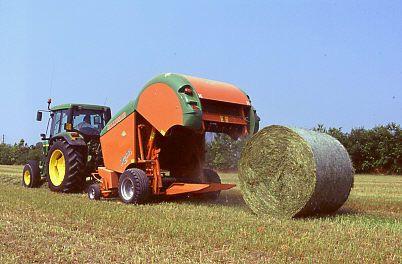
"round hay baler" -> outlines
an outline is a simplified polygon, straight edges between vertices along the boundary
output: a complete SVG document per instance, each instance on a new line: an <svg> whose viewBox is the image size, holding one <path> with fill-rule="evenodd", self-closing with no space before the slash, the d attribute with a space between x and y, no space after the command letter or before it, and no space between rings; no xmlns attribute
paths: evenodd
<svg viewBox="0 0 402 264"><path fill-rule="evenodd" d="M135 101L131 101L116 114L111 119L101 133L100 139L104 163L104 167L99 167L97 173L92 174L98 183L91 185L88 191L89 198L96 199L118 195L125 203L143 203L152 195L175 195L190 194L211 197L217 197L220 191L234 187L234 184L221 184L219 177L214 171L204 168L205 138L205 132L225 133L235 139L239 137L254 134L258 129L259 119L247 95L234 85L184 75L167 73L157 76L145 85Z"/></svg>

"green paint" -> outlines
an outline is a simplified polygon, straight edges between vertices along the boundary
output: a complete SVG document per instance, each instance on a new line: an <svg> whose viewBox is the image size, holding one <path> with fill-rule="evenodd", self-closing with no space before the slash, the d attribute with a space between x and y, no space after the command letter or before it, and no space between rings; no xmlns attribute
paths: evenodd
<svg viewBox="0 0 402 264"><path fill-rule="evenodd" d="M202 128L202 108L200 100L197 93L195 89L187 79L185 75L178 74L172 73L167 73L165 74L161 74L155 77L147 83L139 94L135 103L135 107L137 107L138 99L144 90L150 86L157 83L162 83L168 85L176 94L180 102L183 114L183 126L190 127L197 130ZM184 86L188 86L192 88L193 92L192 96L184 93L180 91ZM192 108L191 104L194 104L200 109L197 111Z"/></svg>
<svg viewBox="0 0 402 264"><path fill-rule="evenodd" d="M78 134L74 132L68 132L64 131L62 132L61 132L57 134L55 134L52 138L52 139L55 138L65 138L69 140L76 140L78 138L84 139L82 135L78 133ZM78 136L75 136L73 137L71 134L73 133Z"/></svg>
<svg viewBox="0 0 402 264"><path fill-rule="evenodd" d="M100 133L100 136L104 135L108 130L108 126L114 122L114 120L115 120L125 112L127 117L132 113L134 112L136 108L135 105L134 101L128 101L130 102L126 105L118 112L113 116L102 130Z"/></svg>
<svg viewBox="0 0 402 264"><path fill-rule="evenodd" d="M49 148L49 141L47 140L43 140L42 143L42 149L44 156L48 156L47 155Z"/></svg>
<svg viewBox="0 0 402 264"><path fill-rule="evenodd" d="M251 106L249 116L249 129L250 133L249 135L251 136L256 133L258 132L259 128L259 120L254 108L254 107Z"/></svg>
<svg viewBox="0 0 402 264"><path fill-rule="evenodd" d="M85 104L69 103L65 103L67 104L63 104L55 106L51 108L51 111L62 110L69 109L75 107L82 107L83 109L94 110L101 110L103 111L108 109L110 108L106 106L96 105Z"/></svg>

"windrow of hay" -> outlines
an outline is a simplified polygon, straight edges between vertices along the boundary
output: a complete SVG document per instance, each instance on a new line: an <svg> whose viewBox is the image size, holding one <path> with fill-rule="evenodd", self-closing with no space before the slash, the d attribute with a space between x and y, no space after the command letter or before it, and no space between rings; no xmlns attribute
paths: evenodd
<svg viewBox="0 0 402 264"><path fill-rule="evenodd" d="M353 184L353 167L346 149L334 138L326 134L302 129L274 125L264 128L253 136L244 147L239 164L239 174L240 186L246 202L254 212L260 215L269 215L288 218L296 216L304 216L334 212L344 204L348 197Z"/></svg>

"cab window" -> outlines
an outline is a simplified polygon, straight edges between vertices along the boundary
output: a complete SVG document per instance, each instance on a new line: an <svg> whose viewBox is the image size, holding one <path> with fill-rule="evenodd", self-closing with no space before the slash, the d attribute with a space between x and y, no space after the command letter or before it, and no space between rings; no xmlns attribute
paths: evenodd
<svg viewBox="0 0 402 264"><path fill-rule="evenodd" d="M59 133L60 129L61 119L61 111L55 111L57 112L53 112L51 127L50 131L50 135L51 137Z"/></svg>
<svg viewBox="0 0 402 264"><path fill-rule="evenodd" d="M61 132L65 131L64 126L64 125L67 121L68 115L68 111L66 110L60 110L62 111L57 111L53 112L51 127L50 131L50 135L51 137Z"/></svg>
<svg viewBox="0 0 402 264"><path fill-rule="evenodd" d="M61 113L61 124L60 131L62 132L66 132L64 124L66 124L68 121L68 110L62 110Z"/></svg>
<svg viewBox="0 0 402 264"><path fill-rule="evenodd" d="M104 112L95 110L94 110L77 109L73 111L72 121L74 129L87 133L91 133L91 134L95 133L99 134L105 125L105 119Z"/></svg>

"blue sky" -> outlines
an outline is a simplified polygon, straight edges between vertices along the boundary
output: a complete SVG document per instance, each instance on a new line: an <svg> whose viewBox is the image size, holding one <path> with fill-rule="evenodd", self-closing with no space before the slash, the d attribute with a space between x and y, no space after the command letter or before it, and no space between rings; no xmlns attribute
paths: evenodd
<svg viewBox="0 0 402 264"><path fill-rule="evenodd" d="M63 1L28 1L0 0L0 134L5 134L6 142L10 144L24 137L31 144L39 141L39 134L45 130L46 122L35 122L36 109L45 108L47 99L50 95L55 103L78 102L109 105L115 113L131 99L135 98L142 86L155 75L166 72L176 72L233 83L248 93L262 120L262 125L283 124L310 128L319 123L346 129L362 126L368 127L389 122L402 123L402 1Z"/></svg>

